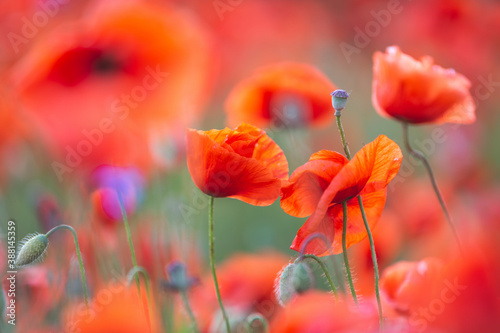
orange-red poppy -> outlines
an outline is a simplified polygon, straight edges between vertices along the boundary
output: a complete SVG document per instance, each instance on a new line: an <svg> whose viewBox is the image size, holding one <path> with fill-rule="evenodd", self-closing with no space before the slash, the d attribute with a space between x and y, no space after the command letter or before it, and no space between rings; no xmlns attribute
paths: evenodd
<svg viewBox="0 0 500 333"><path fill-rule="evenodd" d="M381 278L380 287L387 302L398 311L402 313L407 313L428 302L430 296L436 288L440 272L443 266L441 260L434 258L427 258L418 262L400 261L385 269Z"/></svg>
<svg viewBox="0 0 500 333"><path fill-rule="evenodd" d="M302 127L322 125L328 125L333 116L329 94L337 88L326 76L313 66L299 63L280 63L259 69L251 76L240 82L232 91L226 101L226 109L230 126L235 126L243 121L259 127Z"/></svg>
<svg viewBox="0 0 500 333"><path fill-rule="evenodd" d="M240 253L234 255L217 267L217 272L221 296L228 312L234 314L234 320L239 313L244 318L254 312L260 313L268 320L275 315L279 307L278 302L275 298L274 290L275 280L278 273L289 261L288 257L276 252L267 251L254 254ZM207 275L202 282L191 290L193 308L197 316L198 323L202 332L208 331L208 327L216 324L219 316L217 299L211 275Z"/></svg>
<svg viewBox="0 0 500 333"><path fill-rule="evenodd" d="M136 288L128 286L126 281L115 281L114 283L110 283L97 291L97 296L90 303L90 309L88 313L83 305L84 304L68 309L65 327L66 331L91 332L128 333L159 332L155 312L155 305L151 304L152 313L149 312L148 299L143 286L140 298Z"/></svg>
<svg viewBox="0 0 500 333"><path fill-rule="evenodd" d="M361 304L358 308L350 307L346 302L337 303L331 294L315 290L311 290L304 294L299 296L290 304L279 312L272 320L270 326L270 331L274 333L293 333L316 332L378 332L378 322L376 308L368 302Z"/></svg>
<svg viewBox="0 0 500 333"><path fill-rule="evenodd" d="M270 205L279 197L282 180L288 178L288 164L282 149L262 130L249 124L242 124L234 130L227 128L220 130L201 131L192 129L187 130L187 164L194 183L204 193L214 197L229 197L238 199L253 205L261 206Z"/></svg>
<svg viewBox="0 0 500 333"><path fill-rule="evenodd" d="M417 124L424 123L471 123L475 121L475 105L469 90L470 82L467 78L451 69L445 69L434 64L431 57L424 57L419 61L404 53L396 46L386 48L386 53L376 52L373 58L374 64L373 69L374 75L372 91L372 101L377 112L383 116L394 118L400 121Z"/></svg>
<svg viewBox="0 0 500 333"><path fill-rule="evenodd" d="M321 233L326 236L331 243L328 247L318 238L311 240L305 248L305 252L321 256L342 253L343 202L347 201L347 216L348 220L346 245L348 247L364 239L367 235L358 202L357 195L361 196L368 221L371 228L376 224L382 212L386 198L386 187L397 173L402 161L402 154L397 144L385 136L381 135L372 142L365 146L349 161L339 153L323 150L312 155L309 162L296 170L282 189L281 206L286 213L298 217L312 215L299 230L291 246L295 250L300 251L305 240L314 233Z"/></svg>
<svg viewBox="0 0 500 333"><path fill-rule="evenodd" d="M83 18L59 27L39 41L12 71L13 80L23 106L52 150L59 155L57 161L62 173L74 174L73 170L91 169L102 164L134 165L147 169L152 163L150 140L153 135L172 134L176 128L183 128L196 119L206 97L209 72L209 46L204 32L199 24L189 15L173 8L149 2L133 1L98 1Z"/></svg>

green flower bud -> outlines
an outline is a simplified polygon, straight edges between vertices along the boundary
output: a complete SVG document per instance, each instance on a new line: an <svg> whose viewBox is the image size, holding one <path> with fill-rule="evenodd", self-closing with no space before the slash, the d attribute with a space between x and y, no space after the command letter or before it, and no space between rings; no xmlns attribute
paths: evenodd
<svg viewBox="0 0 500 333"><path fill-rule="evenodd" d="M295 263L295 266L292 277L292 283L294 290L298 293L302 293L312 288L314 283L314 277L311 268L307 264L303 262Z"/></svg>
<svg viewBox="0 0 500 333"><path fill-rule="evenodd" d="M35 234L37 233L28 235L21 241L18 251L17 258L15 264L18 268L28 265L41 261L48 247L49 243L47 236L44 234Z"/></svg>
<svg viewBox="0 0 500 333"><path fill-rule="evenodd" d="M276 298L283 307L287 303L297 294L303 293L313 287L314 283L314 277L310 268L306 263L299 261L300 262L291 263L284 267L280 272L277 279L275 289Z"/></svg>

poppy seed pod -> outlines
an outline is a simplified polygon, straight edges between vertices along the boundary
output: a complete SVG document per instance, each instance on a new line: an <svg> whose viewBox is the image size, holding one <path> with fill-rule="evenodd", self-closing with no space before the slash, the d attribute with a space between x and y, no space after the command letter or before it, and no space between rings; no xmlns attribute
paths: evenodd
<svg viewBox="0 0 500 333"><path fill-rule="evenodd" d="M22 267L42 260L45 253L48 247L49 243L47 236L44 234L31 234L26 236L20 244L17 257L15 264L18 267Z"/></svg>
<svg viewBox="0 0 500 333"><path fill-rule="evenodd" d="M335 113L336 116L340 116L340 112L344 109L347 102L349 95L347 92L341 89L338 89L331 93L332 101L332 105L336 112Z"/></svg>

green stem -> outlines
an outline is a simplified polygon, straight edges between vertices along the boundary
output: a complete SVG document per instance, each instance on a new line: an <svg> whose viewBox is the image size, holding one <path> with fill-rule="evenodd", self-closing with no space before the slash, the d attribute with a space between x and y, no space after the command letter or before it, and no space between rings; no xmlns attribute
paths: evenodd
<svg viewBox="0 0 500 333"><path fill-rule="evenodd" d="M349 148L345 137L345 133L343 127L340 116L340 114L335 116L337 117L336 118L337 126L339 130L343 146L346 156L350 161L351 159L351 157Z"/></svg>
<svg viewBox="0 0 500 333"><path fill-rule="evenodd" d="M334 255L332 259L333 264L334 276L335 280L340 287L340 291L345 295L347 291L346 290L345 284L344 282L342 269L340 268L342 259L340 259L340 255Z"/></svg>
<svg viewBox="0 0 500 333"><path fill-rule="evenodd" d="M200 332L197 325L196 319L192 311L190 306L189 301L186 290L185 289L181 289L180 292L186 311L187 312L189 317L192 324L192 326L193 332L198 333Z"/></svg>
<svg viewBox="0 0 500 333"><path fill-rule="evenodd" d="M338 295L334 284L326 266L322 261L320 258L315 255L311 254L305 254L298 258L300 259L301 257L303 258L307 258L315 260L320 266L326 278L327 279L331 289L335 296L335 298L338 302Z"/></svg>
<svg viewBox="0 0 500 333"><path fill-rule="evenodd" d="M452 231L458 247L461 254L463 255L463 249L461 241L450 214L445 203L438 186L433 172L431 166L429 162L423 153L419 151L412 148L410 144L408 127L408 123L404 122L402 123L403 131L403 136L405 145L410 154L415 157L423 163L426 169L428 174L434 191L438 199L448 224Z"/></svg>
<svg viewBox="0 0 500 333"><path fill-rule="evenodd" d="M358 201L360 209L363 219L366 231L369 239L372 259L373 264L374 268L375 278L375 290L377 301L379 316L379 320L380 330L384 329L383 328L383 317L382 306L380 298L379 285L379 273L377 260L374 243L371 231L368 224L361 196L358 195ZM340 118L341 114L336 112L336 118L338 127L341 137L344 149L346 155L349 160L351 159L349 148L346 141L345 134Z"/></svg>
<svg viewBox="0 0 500 333"><path fill-rule="evenodd" d="M82 290L84 294L85 304L86 302L87 312L89 309L89 300L87 288L86 276L80 249L77 234L75 230L71 226L63 224L55 227L48 231L46 235L47 238L53 233L58 230L63 229L70 230L73 235L75 246L76 251L79 263L80 273L81 274Z"/></svg>
<svg viewBox="0 0 500 333"><path fill-rule="evenodd" d="M380 329L383 330L383 316L382 307L379 288L379 270L373 237L369 226L363 204L361 196L358 196L358 201L360 208L365 227L368 237L370 245L372 261L373 262L375 278L375 290L378 308L379 315Z"/></svg>
<svg viewBox="0 0 500 333"><path fill-rule="evenodd" d="M348 280L352 296L354 301L357 306L358 302L356 294L353 283L350 267L348 259L346 242L347 218L347 203L345 200L343 203L343 227L342 240L343 256Z"/></svg>
<svg viewBox="0 0 500 333"><path fill-rule="evenodd" d="M131 256L133 267L134 268L138 267L135 253L135 249L133 244L131 232L126 211L119 195L118 193L118 200L125 227L126 235L129 245L131 253ZM135 278L139 296L141 295L139 278L136 274Z"/></svg>
<svg viewBox="0 0 500 333"><path fill-rule="evenodd" d="M215 244L214 246L215 241L214 236L214 220L213 216L214 208L214 197L210 196L209 199L209 250L210 264L215 287L219 305L224 318L225 323L226 327L227 333L231 333L229 320L224 308L221 297L218 283L216 274L215 263Z"/></svg>
<svg viewBox="0 0 500 333"><path fill-rule="evenodd" d="M150 287L150 279L149 275L146 270L142 267L140 266L135 266L137 267L133 267L128 273L127 276L127 280L129 284L131 283L135 276L137 279L139 274L142 273L142 274L144 278L145 287L147 295L149 314L150 323L151 323L152 309L152 305Z"/></svg>

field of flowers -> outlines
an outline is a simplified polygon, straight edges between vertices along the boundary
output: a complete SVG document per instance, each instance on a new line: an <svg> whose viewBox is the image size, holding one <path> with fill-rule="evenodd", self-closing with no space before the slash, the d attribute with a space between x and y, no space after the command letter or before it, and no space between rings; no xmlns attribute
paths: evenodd
<svg viewBox="0 0 500 333"><path fill-rule="evenodd" d="M265 333L398 332L500 332L500 40L500 3L492 0L331 0L23 0L0 2L0 315L0 333L57 333L230 332Z"/></svg>

